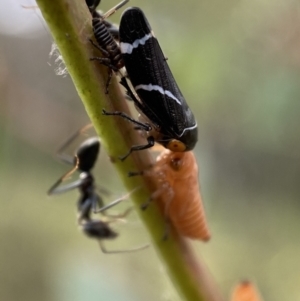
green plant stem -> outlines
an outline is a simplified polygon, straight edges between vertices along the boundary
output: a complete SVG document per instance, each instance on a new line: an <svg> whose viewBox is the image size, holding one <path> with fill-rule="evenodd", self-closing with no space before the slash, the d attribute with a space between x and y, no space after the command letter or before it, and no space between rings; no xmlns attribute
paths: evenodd
<svg viewBox="0 0 300 301"><path fill-rule="evenodd" d="M131 145L145 142L132 128L132 125L120 118L107 117L102 115L103 107L108 111L121 111L130 114L126 101L114 76L112 80L108 95L104 94L107 75L107 68L94 61L90 61L91 57L100 56L87 39L92 38L91 18L84 0L36 0L48 25L79 95L83 102L86 110L106 150L119 173L124 184L129 191L139 187L133 194L132 198L140 217L149 231L152 241L166 268L177 290L185 300L194 301L219 301L221 298L216 287L203 266L196 259L191 248L185 240L181 238L173 231L167 241L161 240L165 227L165 221L161 213L156 206L152 205L145 211L140 210L140 206L144 203L157 188L154 180L137 177L128 178L127 171L135 171L144 170L152 164L151 154L146 151L134 153L123 162L118 160L118 156L125 154Z"/></svg>

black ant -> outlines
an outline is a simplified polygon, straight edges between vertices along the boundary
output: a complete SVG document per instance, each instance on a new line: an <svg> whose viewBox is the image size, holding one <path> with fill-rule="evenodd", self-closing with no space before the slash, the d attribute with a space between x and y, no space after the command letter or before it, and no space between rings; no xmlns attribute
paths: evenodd
<svg viewBox="0 0 300 301"><path fill-rule="evenodd" d="M129 197L130 193L116 200L105 206L102 198L96 191L94 176L92 175L91 171L95 164L100 150L100 141L98 137L87 138L77 149L74 156L67 155L63 152L77 137L92 125L88 125L78 131L69 138L60 148L57 152L57 156L64 162L73 166L73 168L57 180L48 191L48 195L60 194L76 188L78 188L80 193L80 197L77 203L78 216L77 221L82 230L87 236L98 240L101 249L103 253L120 253L136 251L148 247L148 245L141 246L134 249L109 251L104 247L102 240L115 238L119 235L110 228L109 224L127 216L132 208L127 209L124 213L116 215L110 215L106 214L106 210L118 204L125 199ZM80 172L79 179L65 185L61 186L60 185L63 181L77 170ZM109 221L105 221L98 219L92 219L90 215L96 213L101 213L111 219ZM103 194L108 192L102 188Z"/></svg>

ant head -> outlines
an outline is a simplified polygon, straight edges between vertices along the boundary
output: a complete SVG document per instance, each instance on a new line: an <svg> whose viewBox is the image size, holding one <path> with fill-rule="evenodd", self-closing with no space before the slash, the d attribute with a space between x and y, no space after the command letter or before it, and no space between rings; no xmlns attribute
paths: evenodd
<svg viewBox="0 0 300 301"><path fill-rule="evenodd" d="M85 172L90 172L90 171L93 167L97 159L100 149L100 142L98 137L93 137L84 141L79 147L76 154L75 161L75 165L78 161L78 170Z"/></svg>

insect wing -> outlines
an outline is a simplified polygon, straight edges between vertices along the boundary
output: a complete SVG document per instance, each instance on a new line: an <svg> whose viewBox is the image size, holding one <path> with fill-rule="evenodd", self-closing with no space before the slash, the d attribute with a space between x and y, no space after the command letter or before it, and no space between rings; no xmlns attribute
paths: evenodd
<svg viewBox="0 0 300 301"><path fill-rule="evenodd" d="M121 17L120 28L120 44L121 50L127 71L131 81L145 108L143 112L153 123L161 127L161 132L171 134L171 136L180 137L186 129L194 127L196 123L193 115L180 91L168 65L158 42L154 36L150 26L143 12L138 8L133 7L126 10Z"/></svg>

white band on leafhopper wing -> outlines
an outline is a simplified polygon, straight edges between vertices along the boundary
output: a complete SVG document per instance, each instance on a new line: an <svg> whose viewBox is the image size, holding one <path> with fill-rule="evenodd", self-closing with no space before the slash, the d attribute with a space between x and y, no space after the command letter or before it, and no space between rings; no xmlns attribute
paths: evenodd
<svg viewBox="0 0 300 301"><path fill-rule="evenodd" d="M140 45L144 45L146 41L152 37L153 37L152 33L146 34L143 38L135 40L132 44L128 43L121 42L120 45L121 53L131 54L134 48L136 48Z"/></svg>
<svg viewBox="0 0 300 301"><path fill-rule="evenodd" d="M183 134L187 131L192 130L196 128L197 128L197 122L195 125L184 129L182 133L181 132L180 137L184 135Z"/></svg>
<svg viewBox="0 0 300 301"><path fill-rule="evenodd" d="M180 101L169 91L167 90L163 90L163 88L157 85L148 84L148 85L141 84L134 87L136 91L139 89L141 89L149 91L157 91L173 99L180 105L182 105Z"/></svg>

